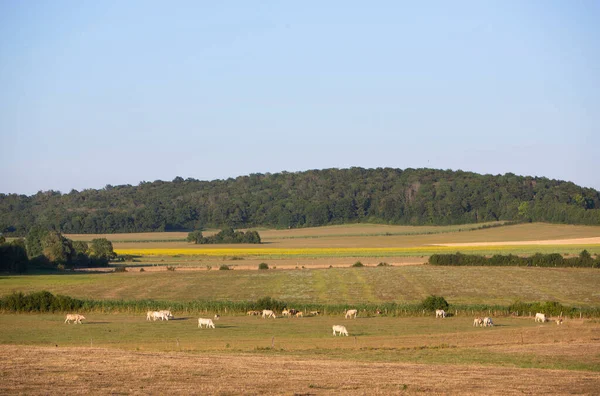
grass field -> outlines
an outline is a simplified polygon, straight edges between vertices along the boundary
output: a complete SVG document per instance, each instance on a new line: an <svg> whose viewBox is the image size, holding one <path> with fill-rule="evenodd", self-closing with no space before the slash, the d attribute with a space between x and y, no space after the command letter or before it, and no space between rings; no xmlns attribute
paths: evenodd
<svg viewBox="0 0 600 396"><path fill-rule="evenodd" d="M428 316L400 317L360 317L356 320L330 315L302 318L266 320L223 312L216 329L197 329L197 316L175 311L176 319L168 322L146 322L143 314L87 312L84 325L65 325L63 314L0 314L0 394L128 393L141 394L185 393L230 394L482 394L567 394L596 394L600 388L600 322L596 319L568 319L562 327L552 323L534 324L532 319L497 316L494 328L472 328L472 314L466 311L440 321ZM475 267L436 267L423 264L430 253L459 251L482 254L578 253L584 249L600 255L600 245L579 240L600 237L600 227L536 224L523 224L480 229L480 225L437 227L413 227L357 224L310 229L260 230L263 245L192 245L183 241L188 233L117 234L104 236L113 241L116 252L136 255L127 273L64 273L0 277L0 295L44 290L83 299L159 300L168 302L215 301L253 301L266 296L293 303L301 310L303 304L417 303L430 294L442 295L453 305L508 305L515 301L556 301L569 306L600 306L600 270L579 268ZM331 324L347 324L351 337L332 337ZM101 235L71 235L72 240L90 240ZM255 270L263 260L272 268L266 271ZM222 264L231 265L234 271L216 270ZM368 267L349 268L358 259ZM434 246L455 243L470 244L466 246ZM165 265L176 266L176 271L166 271ZM393 266L375 267L381 261Z"/></svg>
<svg viewBox="0 0 600 396"><path fill-rule="evenodd" d="M317 356L343 360L357 360L365 362L394 362L440 364L471 364L512 367L600 371L600 344L596 339L600 324L595 321L570 320L560 327L553 323L537 324L530 318L497 318L493 328L474 328L470 317L438 319L432 317L420 318L391 318L381 317L346 319L342 317L323 316L300 318L263 319L245 316L223 316L215 323L216 329L197 329L197 316L176 316L174 321L146 322L145 315L103 314L88 313L82 325L64 325L64 315L0 315L0 324L3 330L0 336L0 344L71 347L94 347L156 352L182 352L197 353L214 352L236 354L244 353L276 355ZM331 327L334 323L347 326L350 337L332 337ZM557 356L543 350L542 345L571 351ZM578 354L583 351L583 343L595 353ZM211 312L204 317L213 317Z"/></svg>
<svg viewBox="0 0 600 396"><path fill-rule="evenodd" d="M133 269L126 273L67 273L63 275L11 276L0 279L0 296L16 291L34 291L47 290L53 293L92 299L156 299L172 301L209 300L229 300L234 301L255 300L267 296L288 301L320 304L337 303L384 302L417 303L430 294L443 295L451 304L509 304L518 299L525 301L557 301L567 305L600 305L600 273L597 269L565 268L463 267L403 266L397 267L339 268L312 270L278 270L256 271L244 270L222 271L169 271L165 270L140 272Z"/></svg>
<svg viewBox="0 0 600 396"><path fill-rule="evenodd" d="M62 315L1 315L0 352L0 370L5 380L0 382L1 394L24 393L55 393L80 391L130 393L196 393L201 389L208 394L338 394L442 393L463 394L477 393L485 380L487 394L530 393L595 393L600 385L600 344L597 337L600 325L597 321L572 320L559 327L552 323L535 324L532 319L499 318L494 328L472 328L470 318L362 318L346 320L340 317L327 317L262 319L242 316L223 316L216 324L216 329L198 329L196 317L180 317L168 322L147 322L143 315L89 314L83 325L65 325ZM332 337L331 324L347 325L351 337Z"/></svg>

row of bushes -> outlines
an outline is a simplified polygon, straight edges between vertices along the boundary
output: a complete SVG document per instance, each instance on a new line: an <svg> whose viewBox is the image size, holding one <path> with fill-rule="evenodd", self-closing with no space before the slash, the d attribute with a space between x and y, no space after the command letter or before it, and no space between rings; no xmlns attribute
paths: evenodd
<svg viewBox="0 0 600 396"><path fill-rule="evenodd" d="M181 315L211 312L241 314L251 310L273 309L280 312L284 308L294 308L307 311L317 311L327 315L341 315L348 309L358 309L360 315L374 315L378 312L385 316L406 317L429 315L436 309L446 309L450 314L467 315L487 315L502 316L513 315L526 316L530 313L542 312L555 317L561 313L566 317L600 317L600 307L568 307L556 302L535 302L527 303L518 301L509 306L491 305L449 305L443 297L429 296L422 303L416 304L386 303L378 304L370 303L346 304L313 304L288 302L267 297L254 301L202 301L176 302L149 300L82 300L60 295L54 295L46 291L29 294L16 293L0 298L0 311L13 313L68 312L78 311L83 312L107 312L144 313L149 310L168 309Z"/></svg>
<svg viewBox="0 0 600 396"><path fill-rule="evenodd" d="M441 266L515 266L538 267L571 267L600 268L600 255L593 259L587 250L583 250L578 257L566 258L557 253L547 254L535 253L537 254L527 257L521 257L513 254L505 255L495 255L489 258L485 256L459 253L453 254L435 254L429 257L429 264Z"/></svg>

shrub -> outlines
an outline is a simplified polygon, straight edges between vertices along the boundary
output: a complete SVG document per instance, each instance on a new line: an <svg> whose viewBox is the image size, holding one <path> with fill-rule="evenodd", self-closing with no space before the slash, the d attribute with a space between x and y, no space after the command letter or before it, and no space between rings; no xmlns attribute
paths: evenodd
<svg viewBox="0 0 600 396"><path fill-rule="evenodd" d="M364 267L364 265L359 261L358 261L354 263L351 267Z"/></svg>
<svg viewBox="0 0 600 396"><path fill-rule="evenodd" d="M167 271L172 271L174 272L176 268L175 266L168 266L166 267Z"/></svg>
<svg viewBox="0 0 600 396"><path fill-rule="evenodd" d="M431 295L429 296L423 300L422 305L424 310L425 309L431 311L436 311L434 310L441 309L446 310L449 308L449 304L445 299L444 297L440 296Z"/></svg>
<svg viewBox="0 0 600 396"><path fill-rule="evenodd" d="M115 267L113 272L117 273L128 272L126 268L127 267L122 266L119 266Z"/></svg>
<svg viewBox="0 0 600 396"><path fill-rule="evenodd" d="M220 266L219 269L220 270L230 270L231 268L227 265L224 264Z"/></svg>
<svg viewBox="0 0 600 396"><path fill-rule="evenodd" d="M385 262L381 262L376 266L380 267L384 267L391 266L391 265Z"/></svg>
<svg viewBox="0 0 600 396"><path fill-rule="evenodd" d="M140 269L140 272L145 272L145 270L142 266Z"/></svg>
<svg viewBox="0 0 600 396"><path fill-rule="evenodd" d="M280 311L284 309L287 305L284 301L277 300L267 296L260 299L256 301L255 306L254 308L258 310L268 309L273 310Z"/></svg>
<svg viewBox="0 0 600 396"><path fill-rule="evenodd" d="M260 263L258 267L259 270L268 270L269 268L268 264L263 262L264 263Z"/></svg>
<svg viewBox="0 0 600 396"><path fill-rule="evenodd" d="M210 265L206 265L206 269L209 270L213 269L212 268L212 266Z"/></svg>

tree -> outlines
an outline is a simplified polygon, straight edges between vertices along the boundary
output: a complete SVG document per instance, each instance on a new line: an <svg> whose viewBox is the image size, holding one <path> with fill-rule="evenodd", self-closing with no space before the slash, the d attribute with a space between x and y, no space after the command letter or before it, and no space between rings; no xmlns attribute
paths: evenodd
<svg viewBox="0 0 600 396"><path fill-rule="evenodd" d="M26 238L26 246L28 257L31 259L43 255L43 251L42 240L49 231L38 226L33 226L29 231Z"/></svg>
<svg viewBox="0 0 600 396"><path fill-rule="evenodd" d="M444 299L446 298L439 296L431 295L424 299L422 303L424 309L431 311L434 311L438 309L447 310L449 307L449 303Z"/></svg>
<svg viewBox="0 0 600 396"><path fill-rule="evenodd" d="M43 254L49 261L56 265L61 264L66 265L71 263L75 253L75 251L70 240L66 238L58 231L49 231L43 238L41 242Z"/></svg>
<svg viewBox="0 0 600 396"><path fill-rule="evenodd" d="M193 242L196 244L202 244L204 239L202 232L203 231L197 230L189 233L186 240L189 242Z"/></svg>
<svg viewBox="0 0 600 396"><path fill-rule="evenodd" d="M2 244L6 242L6 241L5 237L1 234L0 235L0 244Z"/></svg>
<svg viewBox="0 0 600 396"><path fill-rule="evenodd" d="M89 249L89 255L91 259L98 260L102 262L106 265L112 259L116 258L116 255L113 249L113 245L108 239L104 238L98 238L92 240Z"/></svg>

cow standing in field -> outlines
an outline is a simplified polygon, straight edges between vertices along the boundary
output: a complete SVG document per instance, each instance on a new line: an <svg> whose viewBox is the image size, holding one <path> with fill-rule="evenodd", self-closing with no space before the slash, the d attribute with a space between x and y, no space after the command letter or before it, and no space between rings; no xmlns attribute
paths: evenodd
<svg viewBox="0 0 600 396"><path fill-rule="evenodd" d="M262 318L268 318L273 317L271 318L276 318L274 311L270 310L263 310L262 313Z"/></svg>
<svg viewBox="0 0 600 396"><path fill-rule="evenodd" d="M347 310L345 314L345 318L348 319L348 318L353 316L354 318L355 319L356 319L358 310L356 309L349 309L351 310Z"/></svg>
<svg viewBox="0 0 600 396"><path fill-rule="evenodd" d="M284 308L282 312L282 316L288 316L289 314L289 310L288 312L287 308Z"/></svg>
<svg viewBox="0 0 600 396"><path fill-rule="evenodd" d="M252 310L250 311L248 311L247 314L249 316L257 316L261 315L261 312Z"/></svg>
<svg viewBox="0 0 600 396"><path fill-rule="evenodd" d="M206 326L206 328L215 328L215 326L212 320L211 319L199 318L198 321L198 328L203 328L201 327Z"/></svg>
<svg viewBox="0 0 600 396"><path fill-rule="evenodd" d="M487 317L486 316L483 320L483 326L486 327L493 327L494 325L491 318Z"/></svg>
<svg viewBox="0 0 600 396"><path fill-rule="evenodd" d="M538 321L543 323L547 321L546 315L542 313L536 313L535 318L535 322L539 322Z"/></svg>
<svg viewBox="0 0 600 396"><path fill-rule="evenodd" d="M333 331L333 335L336 336L336 333L339 333L340 337L342 335L348 336L349 335L347 329L344 327L346 326L338 325L333 325L332 327Z"/></svg>
<svg viewBox="0 0 600 396"><path fill-rule="evenodd" d="M83 315L75 314L67 314L66 316L65 323L71 323L72 320L74 324L78 324L76 323L82 324L81 321L82 320L86 319Z"/></svg>
<svg viewBox="0 0 600 396"><path fill-rule="evenodd" d="M219 320L220 319L220 315L219 314L215 314L214 316L214 320Z"/></svg>
<svg viewBox="0 0 600 396"><path fill-rule="evenodd" d="M483 327L484 322L482 318L479 317L474 319L473 324L474 327Z"/></svg>
<svg viewBox="0 0 600 396"><path fill-rule="evenodd" d="M318 316L320 313L320 311L310 311L310 315L314 316Z"/></svg>
<svg viewBox="0 0 600 396"><path fill-rule="evenodd" d="M167 320L175 318L174 317L170 310L160 310L162 311L157 311L159 312L163 314L163 315Z"/></svg>
<svg viewBox="0 0 600 396"><path fill-rule="evenodd" d="M560 318L556 319L556 324L559 325L563 324L563 319L559 317Z"/></svg>
<svg viewBox="0 0 600 396"><path fill-rule="evenodd" d="M301 311L297 312L295 316L298 318L301 317L303 317L303 313L304 312Z"/></svg>
<svg viewBox="0 0 600 396"><path fill-rule="evenodd" d="M436 318L441 317L441 318L445 318L446 316L446 312L444 310L438 309L436 311Z"/></svg>

